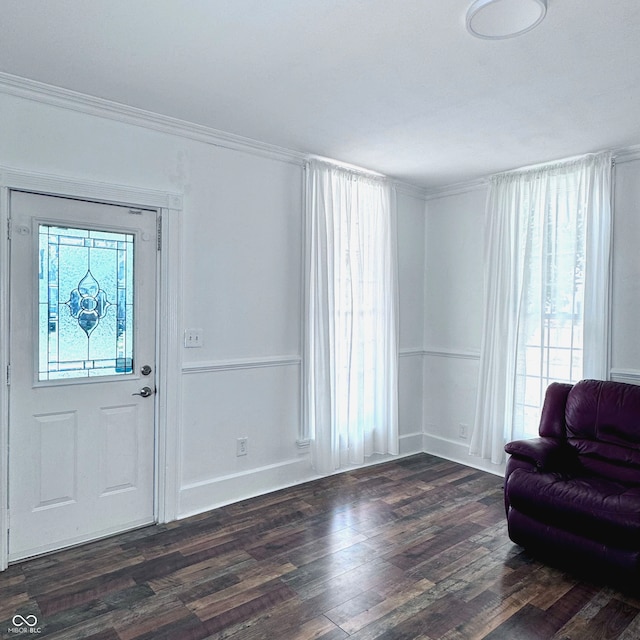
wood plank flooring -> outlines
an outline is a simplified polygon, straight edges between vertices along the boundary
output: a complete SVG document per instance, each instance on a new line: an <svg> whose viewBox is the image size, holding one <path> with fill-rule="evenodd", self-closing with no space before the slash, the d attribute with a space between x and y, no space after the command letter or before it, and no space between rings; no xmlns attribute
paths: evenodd
<svg viewBox="0 0 640 640"><path fill-rule="evenodd" d="M640 598L607 585L581 580L569 573L542 564L511 543L507 537L500 478L425 454L337 475L239 503L168 525L151 527L14 565L0 575L0 637L26 637L14 623L39 621L28 637L77 640L195 640L204 639L257 640L321 639L384 640L630 640L640 637Z"/></svg>

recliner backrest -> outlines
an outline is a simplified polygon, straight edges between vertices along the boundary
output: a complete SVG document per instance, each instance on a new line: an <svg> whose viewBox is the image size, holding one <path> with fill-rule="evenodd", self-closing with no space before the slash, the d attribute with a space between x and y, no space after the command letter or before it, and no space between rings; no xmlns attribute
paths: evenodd
<svg viewBox="0 0 640 640"><path fill-rule="evenodd" d="M568 393L565 412L567 441L576 451L581 465L584 470L617 480L640 485L640 386L608 381L584 380L575 384Z"/></svg>

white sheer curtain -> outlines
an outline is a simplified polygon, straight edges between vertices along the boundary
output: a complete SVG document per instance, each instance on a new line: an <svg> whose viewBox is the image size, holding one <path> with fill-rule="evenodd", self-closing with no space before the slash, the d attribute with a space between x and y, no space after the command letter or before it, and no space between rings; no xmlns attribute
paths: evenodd
<svg viewBox="0 0 640 640"><path fill-rule="evenodd" d="M611 226L611 154L605 153L543 167L497 175L492 178L487 204L485 260L485 314L475 421L470 443L470 453L498 464L504 460L504 445L508 440L536 436L540 411L546 388L551 381L573 382L586 377L606 379L608 375L608 335Z"/></svg>
<svg viewBox="0 0 640 640"><path fill-rule="evenodd" d="M396 231L391 189L387 181L313 160L309 165L307 175L308 242L309 246L306 289L307 307L305 338L305 407L311 443L314 468L320 473L328 473L347 465L361 464L374 453L398 454L397 379L398 339Z"/></svg>

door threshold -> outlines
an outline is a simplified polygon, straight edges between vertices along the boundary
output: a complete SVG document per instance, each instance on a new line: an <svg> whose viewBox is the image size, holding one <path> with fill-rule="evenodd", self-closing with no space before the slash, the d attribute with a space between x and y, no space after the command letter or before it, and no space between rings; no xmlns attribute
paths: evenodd
<svg viewBox="0 0 640 640"><path fill-rule="evenodd" d="M157 526L158 521L156 520L138 523L135 523L123 529L121 528L101 532L96 535L92 534L90 538L86 537L75 539L54 548L42 549L37 549L30 551L25 555L14 556L10 553L8 557L8 565L13 565L32 560L42 558L65 551L100 542L135 531L151 527Z"/></svg>

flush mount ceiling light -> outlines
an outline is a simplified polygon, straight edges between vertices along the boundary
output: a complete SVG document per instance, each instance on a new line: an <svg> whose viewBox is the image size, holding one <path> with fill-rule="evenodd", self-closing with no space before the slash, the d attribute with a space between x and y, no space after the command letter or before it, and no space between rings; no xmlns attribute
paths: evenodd
<svg viewBox="0 0 640 640"><path fill-rule="evenodd" d="M468 31L474 36L485 39L503 39L518 36L536 27L545 17L547 9L547 0L474 0L467 13L466 24Z"/></svg>

